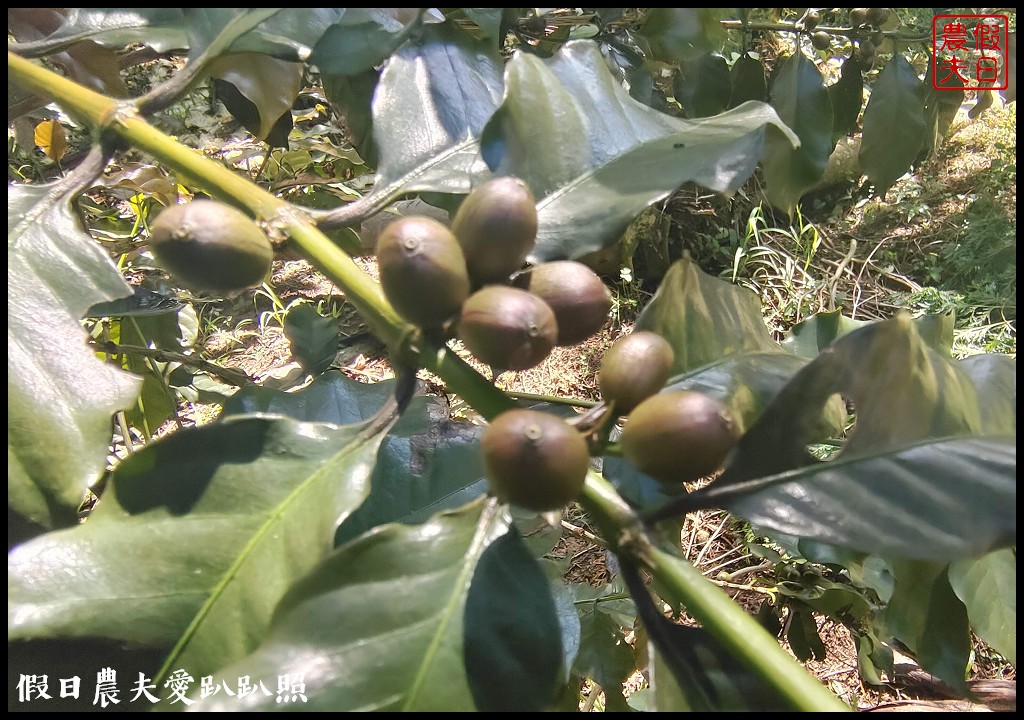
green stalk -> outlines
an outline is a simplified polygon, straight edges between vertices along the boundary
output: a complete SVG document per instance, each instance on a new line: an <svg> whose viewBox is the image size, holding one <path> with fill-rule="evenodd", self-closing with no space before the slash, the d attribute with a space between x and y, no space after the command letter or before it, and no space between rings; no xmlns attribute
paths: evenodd
<svg viewBox="0 0 1024 720"><path fill-rule="evenodd" d="M152 127L140 117L133 103L120 103L81 86L9 51L9 77L27 89L56 103L106 141L138 147L183 174L217 198L243 208L266 225L272 237L290 238L310 261L344 291L374 334L387 344L399 362L425 367L443 379L450 387L487 419L514 406L514 401L441 343L424 339L392 309L378 285L357 266L350 257L319 231L303 211L263 190L228 167L207 158ZM845 710L849 709L805 671L780 645L735 603L684 560L654 548L636 514L601 475L590 472L579 500L615 550L632 554L654 574L672 602L684 605L729 651L802 710Z"/></svg>

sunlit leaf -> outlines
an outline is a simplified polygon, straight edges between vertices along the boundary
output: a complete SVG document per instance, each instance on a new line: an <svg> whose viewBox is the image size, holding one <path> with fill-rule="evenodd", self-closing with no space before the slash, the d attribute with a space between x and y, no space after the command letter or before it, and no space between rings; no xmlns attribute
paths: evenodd
<svg viewBox="0 0 1024 720"><path fill-rule="evenodd" d="M357 710L470 711L475 709L464 662L464 611L473 576L489 544L507 531L507 516L493 502L481 501L418 526L384 525L341 547L295 586L278 606L270 636L252 655L219 671L224 678L301 675L307 701L300 706L304 710L353 711ZM275 698L256 693L244 699L214 696L192 706L192 710L278 710Z"/></svg>
<svg viewBox="0 0 1024 720"><path fill-rule="evenodd" d="M956 562L950 566L948 575L951 586L958 597L966 606L972 630L990 646L1012 663L1016 664L1016 550L1007 548L995 551L981 557Z"/></svg>
<svg viewBox="0 0 1024 720"><path fill-rule="evenodd" d="M127 296L130 289L104 251L83 231L68 198L59 185L9 186L8 199L8 464L9 507L42 526L54 527L73 523L85 489L99 478L105 467L113 412L131 406L139 390L139 380L102 361L88 348L80 317L95 303Z"/></svg>
<svg viewBox="0 0 1024 720"><path fill-rule="evenodd" d="M67 148L67 143L65 130L59 122L52 120L44 120L36 126L34 134L35 143L52 161L59 162L66 152Z"/></svg>
<svg viewBox="0 0 1024 720"><path fill-rule="evenodd" d="M187 428L149 445L122 463L88 524L43 536L18 547L9 558L9 637L23 639L93 637L174 649L165 664L188 669L197 678L250 653L262 639L274 607L293 581L315 565L331 548L335 527L365 499L379 444L387 427L386 422L341 427L243 415L199 428ZM88 573L66 573L68 567L91 568Z"/></svg>

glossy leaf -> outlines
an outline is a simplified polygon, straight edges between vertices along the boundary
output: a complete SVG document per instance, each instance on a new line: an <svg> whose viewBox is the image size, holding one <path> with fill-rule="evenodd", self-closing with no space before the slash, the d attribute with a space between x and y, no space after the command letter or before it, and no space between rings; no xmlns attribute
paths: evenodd
<svg viewBox="0 0 1024 720"><path fill-rule="evenodd" d="M171 648L164 669L184 667L196 678L250 653L263 637L275 605L294 580L314 566L330 549L335 526L367 497L369 479L386 423L337 427L289 420L244 416L197 428L187 428L149 445L123 462L87 524L38 538L17 548L9 557L9 637L18 638L92 637ZM66 567L89 567L89 573L66 573Z"/></svg>
<svg viewBox="0 0 1024 720"><path fill-rule="evenodd" d="M737 189L753 172L767 125L775 125L792 138L769 106L752 103L711 118L689 121L671 117L633 100L609 71L594 42L572 40L546 63L525 55L514 56L505 72L521 87L563 88L565 92L530 93L530 105L513 93L507 93L500 112L483 139L482 155L496 172L524 177L538 197L539 232L532 259L538 261L580 256L613 245L631 221L647 207L689 181L723 192ZM560 147L556 159L541 157L547 148ZM532 133L542 130L545 134L541 148ZM552 118L540 129L533 118ZM584 169L568 180L572 167ZM582 121L585 137L581 137L578 120ZM540 171L551 167L552 176ZM571 118L564 123L553 118Z"/></svg>
<svg viewBox="0 0 1024 720"><path fill-rule="evenodd" d="M966 693L965 675L971 652L971 633L966 608L953 592L949 582L946 566L934 563L903 561L893 563L896 580L895 590L883 613L882 622L889 636L898 639L908 648L920 666L962 693Z"/></svg>
<svg viewBox="0 0 1024 720"><path fill-rule="evenodd" d="M380 155L375 194L390 196L399 192L432 191L468 194L470 175L483 169L476 140L480 135L486 122L497 108L502 93L501 66L497 57L486 44L474 42L465 34L456 35L446 27L427 27L419 43L405 45L390 57L381 75L373 101L374 136Z"/></svg>
<svg viewBox="0 0 1024 720"><path fill-rule="evenodd" d="M823 175L833 146L832 141L833 114L831 102L820 72L812 61L801 52L783 60L772 82L769 101L778 113L778 117L792 129L800 140L800 147L794 148L789 140L771 132L766 139L763 160L767 199L773 205L787 212L791 211L805 191L811 188Z"/></svg>
<svg viewBox="0 0 1024 720"><path fill-rule="evenodd" d="M926 132L922 93L922 84L915 70L903 56L896 53L878 76L863 114L863 138L859 156L861 165L870 180L882 195L900 177L908 171L922 146Z"/></svg>
<svg viewBox="0 0 1024 720"><path fill-rule="evenodd" d="M382 448L373 477L371 494L363 505L339 527L335 542L339 545L378 525L390 522L411 523L424 522L437 512L461 506L485 494L488 488L479 450L480 426L434 418L434 422L427 421L429 427L407 437L389 437ZM404 415L396 431L414 414L411 407Z"/></svg>
<svg viewBox="0 0 1024 720"><path fill-rule="evenodd" d="M309 374L318 375L326 371L337 357L340 333L338 324L334 319L321 316L311 305L303 303L291 308L285 317L284 332L290 343L292 355L298 360L303 369Z"/></svg>
<svg viewBox="0 0 1024 720"><path fill-rule="evenodd" d="M725 58L719 54L708 53L683 63L681 72L677 78L674 87L676 100L682 105L687 117L692 118L706 117L720 113L729 106L731 94L730 71Z"/></svg>
<svg viewBox="0 0 1024 720"><path fill-rule="evenodd" d="M1008 548L995 551L981 557L959 561L949 566L948 577L953 590L966 607L972 630L990 646L1016 666L1016 550Z"/></svg>
<svg viewBox="0 0 1024 720"><path fill-rule="evenodd" d="M753 292L704 273L690 257L686 256L672 265L651 301L645 306L636 323L636 329L656 332L670 342L675 354L673 374L684 373L732 355L747 352L769 352L780 349L769 334L763 320L759 300Z"/></svg>
<svg viewBox="0 0 1024 720"><path fill-rule="evenodd" d="M142 42L160 51L184 48L188 45L182 8L141 8L135 9L69 8L61 25L44 39L31 45L37 56L60 51L83 40L89 39L107 47L118 48L133 42Z"/></svg>
<svg viewBox="0 0 1024 720"><path fill-rule="evenodd" d="M8 484L9 508L44 527L57 527L73 523L84 492L105 470L113 412L131 406L139 390L139 380L98 359L88 347L80 319L92 304L127 296L131 291L104 251L83 231L68 198L59 185L11 185L8 190Z"/></svg>
<svg viewBox="0 0 1024 720"><path fill-rule="evenodd" d="M548 579L514 527L489 545L483 553L475 570L465 603L464 628L465 667L476 708L484 712L527 712L544 710L553 698L560 679L563 657L560 626Z"/></svg>
<svg viewBox="0 0 1024 720"><path fill-rule="evenodd" d="M927 347L908 318L902 317L862 328L843 337L797 375L741 440L731 463L717 483L690 496L690 502L701 497L774 531L874 553L947 560L981 553L1015 542L1015 444L1007 438L1016 431L1007 424L983 423L978 391L970 376L956 364ZM857 423L841 454L828 462L815 462L804 448L814 440L813 411L836 393L853 400ZM991 437L976 437L983 430Z"/></svg>
<svg viewBox="0 0 1024 720"><path fill-rule="evenodd" d="M220 671L223 677L275 677L281 674L302 674L307 700L302 710L355 711L359 710L472 711L475 707L464 664L464 610L472 579L488 545L507 531L507 517L494 503L481 500L456 512L440 515L420 526L385 525L345 544L294 587L278 606L270 636L252 655ZM280 709L274 698L257 692L244 699L213 696L190 707L194 711Z"/></svg>
<svg viewBox="0 0 1024 720"><path fill-rule="evenodd" d="M614 36L607 41L600 44L600 51L608 63L612 73L633 98L646 105L651 105L653 101L654 89L651 74L647 68L642 54L625 38Z"/></svg>
<svg viewBox="0 0 1024 720"><path fill-rule="evenodd" d="M765 102L768 98L767 81L763 63L746 52L738 58L733 65L730 72L730 82L731 88L729 108L735 107L747 101Z"/></svg>
<svg viewBox="0 0 1024 720"><path fill-rule="evenodd" d="M235 393L226 401L220 417L224 418L248 413L257 414L283 415L302 422L327 423L335 425L346 425L360 422L371 416L395 393L396 380L386 380L376 383L366 383L355 380L338 371L328 371L317 377L307 386L293 392L255 385L246 386ZM413 399L406 411L391 432L401 435L426 432L432 426L426 415L436 416L436 412L427 397L419 396Z"/></svg>
<svg viewBox="0 0 1024 720"><path fill-rule="evenodd" d="M849 57L843 63L839 80L828 87L828 93L833 109L833 124L832 137L834 143L840 138L855 131L863 103L863 94L864 86L862 65L853 57Z"/></svg>
<svg viewBox="0 0 1024 720"><path fill-rule="evenodd" d="M317 40L310 59L323 73L352 75L373 67L386 58L405 40L409 32L419 23L419 10L412 8L339 8L334 10L339 14L337 20L325 28L322 36Z"/></svg>

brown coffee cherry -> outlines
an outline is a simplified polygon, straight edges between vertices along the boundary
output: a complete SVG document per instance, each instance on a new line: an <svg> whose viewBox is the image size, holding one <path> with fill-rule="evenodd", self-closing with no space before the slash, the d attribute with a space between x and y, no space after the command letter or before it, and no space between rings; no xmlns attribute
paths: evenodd
<svg viewBox="0 0 1024 720"><path fill-rule="evenodd" d="M582 489L589 466L589 452L584 436L555 415L533 410L516 409L501 413L485 430L481 439L482 454L491 491L501 500L537 512L557 510L574 500Z"/></svg>
<svg viewBox="0 0 1024 720"><path fill-rule="evenodd" d="M274 254L273 248L265 233L253 220L236 208L217 201L198 199L186 204L178 204L163 210L151 227L150 246L157 261L188 289L203 292L230 293L257 285L269 274Z"/></svg>
<svg viewBox="0 0 1024 720"><path fill-rule="evenodd" d="M697 392L684 390L658 394L646 400L634 409L627 419L619 440L623 454L638 470L666 484L677 485L704 477L719 469L738 440L738 434L734 422L720 402L710 396Z"/></svg>
<svg viewBox="0 0 1024 720"><path fill-rule="evenodd" d="M390 223L378 237L376 251L380 278L385 294L400 315L409 322L425 328L439 327L458 314L470 291L470 283L463 252L455 237L447 227L435 220L424 216L408 216Z"/></svg>
<svg viewBox="0 0 1024 720"><path fill-rule="evenodd" d="M831 34L825 31L819 31L811 34L811 42L813 47L818 50L828 50L831 46Z"/></svg>
<svg viewBox="0 0 1024 720"><path fill-rule="evenodd" d="M802 18L803 22L803 29L809 31L813 30L819 23L821 19L820 11L815 10L808 10Z"/></svg>
<svg viewBox="0 0 1024 720"><path fill-rule="evenodd" d="M558 327L557 346L567 346L579 344L593 335L604 326L611 308L612 298L610 291L598 275L585 265L574 261L555 261L538 265L516 277L514 284L542 299L554 312Z"/></svg>
<svg viewBox="0 0 1024 720"><path fill-rule="evenodd" d="M598 377L599 387L603 398L606 402L613 403L616 414L621 415L627 414L643 401L661 390L669 378L674 360L674 353L671 346L662 336L650 331L636 331L617 340L604 355Z"/></svg>
<svg viewBox="0 0 1024 720"><path fill-rule="evenodd" d="M507 286L493 285L484 288L471 295L463 305L457 327L458 336L477 359L495 368L506 370L524 370L535 366L548 357L558 338L557 322L551 308L539 298L524 290Z"/></svg>
<svg viewBox="0 0 1024 720"><path fill-rule="evenodd" d="M855 29L865 24L868 13L868 8L853 8L850 12L850 18L851 24Z"/></svg>
<svg viewBox="0 0 1024 720"><path fill-rule="evenodd" d="M534 196L524 181L510 177L500 177L489 181L473 190L458 209L453 220L452 229L463 249L471 281L477 287L491 283L505 283L513 273L522 267L535 242L538 222Z"/></svg>

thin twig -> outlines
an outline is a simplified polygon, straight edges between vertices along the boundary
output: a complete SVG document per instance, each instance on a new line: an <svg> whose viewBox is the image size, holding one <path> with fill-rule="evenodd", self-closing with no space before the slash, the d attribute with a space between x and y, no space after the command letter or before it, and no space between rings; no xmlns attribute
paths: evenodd
<svg viewBox="0 0 1024 720"><path fill-rule="evenodd" d="M163 362L177 362L190 367L194 367L222 379L230 384L241 387L255 383L254 379L241 370L220 366L198 357L166 350L119 344L110 341L104 342L94 341L90 343L104 352L117 355L124 354L131 354L153 359Z"/></svg>
<svg viewBox="0 0 1024 720"><path fill-rule="evenodd" d="M565 520L561 520L561 526L571 534L575 536L588 541L603 548L607 548L608 544L606 541L583 528L572 524Z"/></svg>

